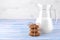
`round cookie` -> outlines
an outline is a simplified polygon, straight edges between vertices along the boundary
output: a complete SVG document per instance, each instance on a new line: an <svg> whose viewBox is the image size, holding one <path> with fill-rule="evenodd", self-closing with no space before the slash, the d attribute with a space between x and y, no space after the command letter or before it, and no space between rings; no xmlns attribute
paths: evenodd
<svg viewBox="0 0 60 40"><path fill-rule="evenodd" d="M29 31L35 33L39 31L38 29L32 29Z"/></svg>
<svg viewBox="0 0 60 40"><path fill-rule="evenodd" d="M29 27L32 29L36 29L40 27L39 26L35 24L31 24Z"/></svg>
<svg viewBox="0 0 60 40"><path fill-rule="evenodd" d="M40 36L40 32L35 32L37 33L30 32L29 35L32 36Z"/></svg>

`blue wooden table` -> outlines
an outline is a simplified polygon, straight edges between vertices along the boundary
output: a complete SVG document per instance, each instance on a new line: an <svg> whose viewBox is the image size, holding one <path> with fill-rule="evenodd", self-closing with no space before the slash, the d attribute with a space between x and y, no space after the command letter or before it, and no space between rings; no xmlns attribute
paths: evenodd
<svg viewBox="0 0 60 40"><path fill-rule="evenodd" d="M33 22L34 24L35 20L28 20L30 19L26 20L14 19L0 19L0 40L60 40L60 20L56 20L58 21L56 23L54 19L53 22L54 28L53 32L46 34L41 34L41 36L35 37L33 37L29 36L29 26L28 25Z"/></svg>

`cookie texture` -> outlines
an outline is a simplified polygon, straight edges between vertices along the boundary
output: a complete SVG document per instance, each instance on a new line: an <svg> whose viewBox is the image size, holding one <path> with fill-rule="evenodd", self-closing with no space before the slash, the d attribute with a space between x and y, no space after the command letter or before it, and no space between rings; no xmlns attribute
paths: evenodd
<svg viewBox="0 0 60 40"><path fill-rule="evenodd" d="M29 35L32 36L40 36L40 30L39 25L34 24L30 24L29 27L30 28Z"/></svg>

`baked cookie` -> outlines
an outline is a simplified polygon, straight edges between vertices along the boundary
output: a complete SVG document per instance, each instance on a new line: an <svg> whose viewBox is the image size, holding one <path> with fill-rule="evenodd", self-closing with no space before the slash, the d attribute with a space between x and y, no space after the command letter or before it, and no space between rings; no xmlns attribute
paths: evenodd
<svg viewBox="0 0 60 40"><path fill-rule="evenodd" d="M36 29L40 27L39 26L35 24L30 24L30 26L28 26L32 29Z"/></svg>

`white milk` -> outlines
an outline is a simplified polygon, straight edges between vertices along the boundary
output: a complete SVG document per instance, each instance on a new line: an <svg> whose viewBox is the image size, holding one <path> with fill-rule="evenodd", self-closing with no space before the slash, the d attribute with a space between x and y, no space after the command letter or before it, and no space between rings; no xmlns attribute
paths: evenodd
<svg viewBox="0 0 60 40"><path fill-rule="evenodd" d="M39 5L42 7L39 7L43 9L40 9L40 13L39 16L36 21L36 24L39 24L41 27L43 33L47 33L52 32L53 28L52 20L50 16L51 14L50 13L50 9L51 5Z"/></svg>

